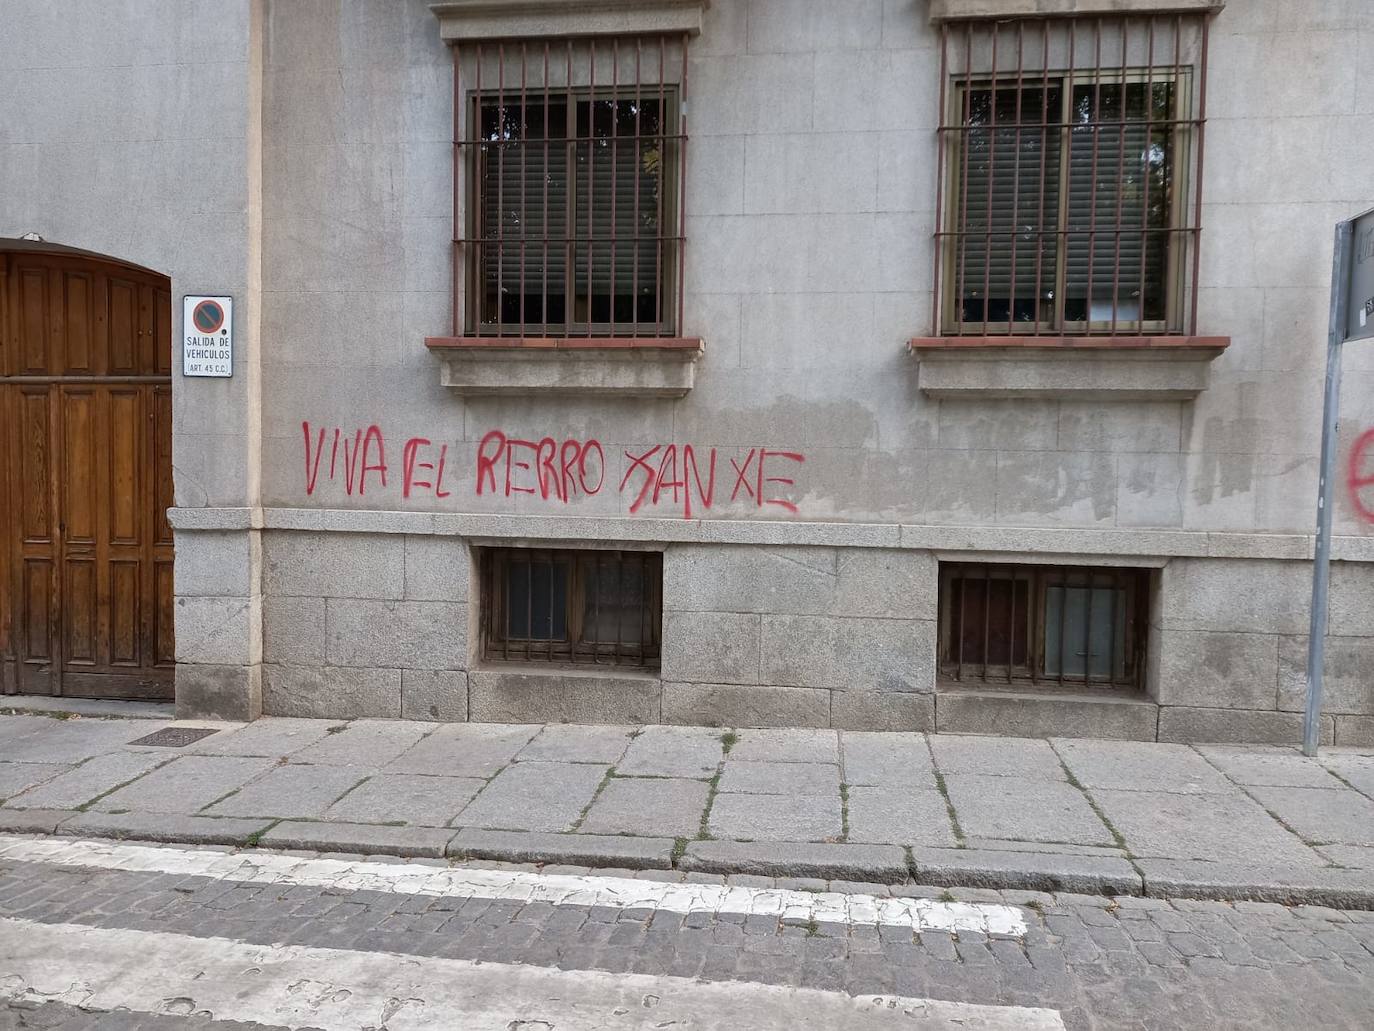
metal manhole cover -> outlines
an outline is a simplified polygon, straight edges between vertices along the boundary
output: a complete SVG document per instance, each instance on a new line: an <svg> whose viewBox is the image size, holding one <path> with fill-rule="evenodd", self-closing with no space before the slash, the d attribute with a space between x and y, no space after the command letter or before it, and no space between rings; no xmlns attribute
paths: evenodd
<svg viewBox="0 0 1374 1031"><path fill-rule="evenodd" d="M133 741L129 744L138 745L168 747L182 747L200 740L219 731L209 728L175 727L167 727Z"/></svg>

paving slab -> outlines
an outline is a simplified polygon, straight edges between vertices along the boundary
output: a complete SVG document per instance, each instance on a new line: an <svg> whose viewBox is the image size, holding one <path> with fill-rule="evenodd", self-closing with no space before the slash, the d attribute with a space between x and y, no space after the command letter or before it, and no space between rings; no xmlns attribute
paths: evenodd
<svg viewBox="0 0 1374 1031"><path fill-rule="evenodd" d="M166 720L72 718L65 720L39 716L13 716L3 718L6 722L15 721L18 729L5 739L3 751L4 759L11 762L78 763L100 754L121 749L133 740L169 726Z"/></svg>
<svg viewBox="0 0 1374 1031"><path fill-rule="evenodd" d="M183 755L95 802L93 808L100 811L124 810L138 812L193 814L272 768L277 761L271 758L251 757Z"/></svg>
<svg viewBox="0 0 1374 1031"><path fill-rule="evenodd" d="M1297 748L1283 746L1247 745L1197 745L1197 751L1234 783L1250 786L1281 786L1327 788L1336 788L1342 785L1316 758L1305 757Z"/></svg>
<svg viewBox="0 0 1374 1031"><path fill-rule="evenodd" d="M725 762L719 788L722 793L743 793L786 795L832 795L838 798L840 781L839 766L825 763L735 761L733 755Z"/></svg>
<svg viewBox="0 0 1374 1031"><path fill-rule="evenodd" d="M1144 858L1135 861L1142 874L1146 894L1163 898L1187 898L1229 900L1247 900L1293 905L1322 905L1340 909L1374 909L1374 871L1337 869L1328 867L1299 867L1281 864L1244 864Z"/></svg>
<svg viewBox="0 0 1374 1031"><path fill-rule="evenodd" d="M934 789L902 789L867 787L848 788L848 841L862 843L892 843L907 845L919 843L927 845L953 847L957 844L944 797Z"/></svg>
<svg viewBox="0 0 1374 1031"><path fill-rule="evenodd" d="M5 805L14 808L75 809L172 759L172 755L133 751L126 751L97 756L8 800Z"/></svg>
<svg viewBox="0 0 1374 1031"><path fill-rule="evenodd" d="M965 837L963 847L973 850L1002 851L1125 858L1126 851L1118 847L1078 845L1066 843L1042 843L978 837Z"/></svg>
<svg viewBox="0 0 1374 1031"><path fill-rule="evenodd" d="M1250 794L1263 806L1309 843L1329 843L1355 845L1374 845L1374 801L1358 792L1338 784L1335 789L1288 787L1251 787Z"/></svg>
<svg viewBox="0 0 1374 1031"><path fill-rule="evenodd" d="M68 764L20 762L0 761L0 800L17 796L28 789L69 771L74 767Z"/></svg>
<svg viewBox="0 0 1374 1031"><path fill-rule="evenodd" d="M1355 789L1374 798L1374 756L1363 754L1335 753L1320 755L1319 759L1325 767Z"/></svg>
<svg viewBox="0 0 1374 1031"><path fill-rule="evenodd" d="M316 818L358 783L364 775L357 767L284 765L273 768L232 795L214 804L203 812L208 815L290 818Z"/></svg>
<svg viewBox="0 0 1374 1031"><path fill-rule="evenodd" d="M513 760L515 756L535 735L541 728L534 725L469 724L446 724L440 726L410 749L386 765L385 771L389 773L413 773L431 775L490 778Z"/></svg>
<svg viewBox="0 0 1374 1031"><path fill-rule="evenodd" d="M70 810L18 810L0 809L0 831L14 833L54 834L58 827L74 815Z"/></svg>
<svg viewBox="0 0 1374 1031"><path fill-rule="evenodd" d="M774 877L803 877L884 883L904 882L909 874L905 851L895 846L859 844L824 844L809 842L766 843L756 842L701 841L690 843L677 864L679 869L692 872L741 874Z"/></svg>
<svg viewBox="0 0 1374 1031"><path fill-rule="evenodd" d="M1189 794L1234 792L1236 787L1188 745L1147 742L1055 739L1050 742L1079 783L1088 789L1147 790Z"/></svg>
<svg viewBox="0 0 1374 1031"><path fill-rule="evenodd" d="M1094 811L1083 793L1068 783L1044 778L962 774L945 776L945 783L961 829L967 835L1001 839L1113 846L1115 838Z"/></svg>
<svg viewBox="0 0 1374 1031"><path fill-rule="evenodd" d="M937 769L944 774L970 774L1027 778L1062 781L1066 778L1058 756L1046 741L1041 740L936 734L928 737Z"/></svg>
<svg viewBox="0 0 1374 1031"><path fill-rule="evenodd" d="M153 813L134 813L118 814L86 812L76 814L62 824L57 833L65 835L137 840L170 843L245 845L274 822L265 818L252 819L208 817Z"/></svg>
<svg viewBox="0 0 1374 1031"><path fill-rule="evenodd" d="M411 748L435 728L432 724L386 720L356 720L340 728L331 728L331 732L291 756L292 763L380 767L390 762Z"/></svg>
<svg viewBox="0 0 1374 1031"><path fill-rule="evenodd" d="M745 729L737 732L738 740L732 747L729 758L734 760L774 762L839 762L838 733L831 729Z"/></svg>
<svg viewBox="0 0 1374 1031"><path fill-rule="evenodd" d="M1329 861L1339 866L1357 869L1374 870L1374 846L1333 844L1316 846L1315 850Z"/></svg>
<svg viewBox="0 0 1374 1031"><path fill-rule="evenodd" d="M718 794L714 800L708 820L708 832L715 838L755 841L802 841L823 842L838 839L843 830L840 798L837 791L833 796L788 796L753 794Z"/></svg>
<svg viewBox="0 0 1374 1031"><path fill-rule="evenodd" d="M430 827L445 827L476 795L487 783L478 778L433 777L409 774L378 774L353 789L324 811L324 819L366 824L401 823Z"/></svg>
<svg viewBox="0 0 1374 1031"><path fill-rule="evenodd" d="M338 721L281 717L263 717L255 722L213 735L189 747L197 754L208 755L258 756L276 758L291 756L327 736L332 729L343 725Z"/></svg>
<svg viewBox="0 0 1374 1031"><path fill-rule="evenodd" d="M722 732L714 728L648 726L632 741L617 765L617 772L630 776L641 775L709 779L714 775L723 757Z"/></svg>
<svg viewBox="0 0 1374 1031"><path fill-rule="evenodd" d="M512 765L501 771L453 821L455 826L489 829L562 832L571 830L595 794L609 767L599 765L541 762L523 762Z"/></svg>
<svg viewBox="0 0 1374 1031"><path fill-rule="evenodd" d="M902 787L933 787L934 767L930 749L923 734L913 734L845 731L841 736L844 781L851 785Z"/></svg>
<svg viewBox="0 0 1374 1031"><path fill-rule="evenodd" d="M318 823L306 821L283 821L262 835L259 842L262 847L436 858L443 858L448 843L455 834L453 830L418 827L395 827L342 823Z"/></svg>
<svg viewBox="0 0 1374 1031"><path fill-rule="evenodd" d="M457 858L519 863L551 863L580 866L667 870L671 868L675 841L669 838L541 833L464 829L448 844L448 855Z"/></svg>
<svg viewBox="0 0 1374 1031"><path fill-rule="evenodd" d="M545 726L516 756L517 761L542 761L588 763L615 765L629 747L634 727L624 726L550 724Z"/></svg>
<svg viewBox="0 0 1374 1031"><path fill-rule="evenodd" d="M977 887L1109 895L1139 895L1142 890L1142 879L1131 863L1124 858L1024 851L931 848L918 846L912 849L915 882L937 886Z"/></svg>
<svg viewBox="0 0 1374 1031"><path fill-rule="evenodd" d="M678 837L695 837L699 832L709 792L708 783L699 780L654 778L636 779L618 777L609 781L589 810L578 831L591 833Z"/></svg>
<svg viewBox="0 0 1374 1031"><path fill-rule="evenodd" d="M1093 796L1112 825L1122 834L1132 854L1138 857L1205 860L1232 863L1242 856L1276 864L1289 863L1307 867L1322 866L1321 858L1265 812L1257 802L1238 792L1230 795L1183 795L1160 792L1094 790Z"/></svg>

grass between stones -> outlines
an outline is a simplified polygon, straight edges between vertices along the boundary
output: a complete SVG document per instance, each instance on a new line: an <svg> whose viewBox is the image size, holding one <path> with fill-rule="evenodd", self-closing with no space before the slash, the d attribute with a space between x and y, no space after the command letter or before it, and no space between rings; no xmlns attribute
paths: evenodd
<svg viewBox="0 0 1374 1031"><path fill-rule="evenodd" d="M967 848L966 840L956 812L949 795L947 786L944 776L941 772L935 771L935 778L936 787L944 801L956 841L956 848Z"/></svg>
<svg viewBox="0 0 1374 1031"><path fill-rule="evenodd" d="M85 813L97 802L122 788L175 761L180 756L172 756L146 771L119 783L111 787L76 807L77 812ZM77 768L89 761L89 759L80 764Z"/></svg>
<svg viewBox="0 0 1374 1031"><path fill-rule="evenodd" d="M1056 756L1065 775L1067 782L1081 793L1092 810L1106 827L1111 834L1117 847L1122 850L1128 860L1133 858L1125 838L1107 816L1096 801L1065 763L1062 757L1056 752Z"/></svg>
<svg viewBox="0 0 1374 1031"><path fill-rule="evenodd" d="M577 819L571 827L569 832L575 832L579 830L586 818L590 810L612 779L617 775L615 766L610 766L596 788L592 797L583 808Z"/></svg>
<svg viewBox="0 0 1374 1031"><path fill-rule="evenodd" d="M840 840L847 842L849 831L849 784L842 782L839 786L841 802L841 807L842 827Z"/></svg>

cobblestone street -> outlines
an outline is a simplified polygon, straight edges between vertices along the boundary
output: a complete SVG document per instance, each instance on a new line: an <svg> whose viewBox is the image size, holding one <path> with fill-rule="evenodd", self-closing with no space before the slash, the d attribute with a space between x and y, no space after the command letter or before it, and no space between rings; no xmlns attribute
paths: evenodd
<svg viewBox="0 0 1374 1031"><path fill-rule="evenodd" d="M213 949L266 946L332 950L396 963L459 961L494 970L599 972L634 987L625 975L646 975L670 987L657 992L670 1005L672 985L724 984L745 993L770 985L855 996L875 995L1057 1011L1067 1028L1369 1028L1374 1011L1374 913L1264 904L921 888L687 874L528 867L332 857L85 843L6 836L0 843L0 1027L83 1029L232 1027L237 1016L170 989L149 997L146 1010L100 1016L76 1006L99 1007L101 987L59 953L25 965L21 946L40 932L64 935L98 950L105 935L157 966L157 941L211 940ZM662 894L664 884L736 886L736 904L689 913L635 901L634 883ZM776 889L827 890L853 894L844 920L801 919L774 911ZM338 1026L318 999L352 991L341 963L328 986L314 988L317 1008L282 1026ZM930 899L927 916L905 926L889 922L881 901L894 895ZM940 919L996 921L1008 908L1024 922L1024 931L934 928ZM493 889L461 887L484 878L520 886L527 900L477 897ZM609 891L622 905L580 905L569 885ZM1018 1027L1059 1026L1012 1022L1022 1009L1006 1009L1007 1021L949 1026ZM402 1027L381 997L377 1026ZM883 1026L827 1022L819 1017L796 1026ZM698 1013L699 1026L763 1026L714 1022ZM83 854L78 864L65 862L58 848ZM214 989L208 976L196 991Z"/></svg>

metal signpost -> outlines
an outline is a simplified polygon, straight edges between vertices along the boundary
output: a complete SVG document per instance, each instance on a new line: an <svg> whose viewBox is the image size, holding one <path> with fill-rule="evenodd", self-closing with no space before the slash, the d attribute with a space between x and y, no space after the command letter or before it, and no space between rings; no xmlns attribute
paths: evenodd
<svg viewBox="0 0 1374 1031"><path fill-rule="evenodd" d="M1319 745L1323 682L1325 641L1328 619L1331 519L1339 410L1342 346L1346 341L1374 337L1374 209L1336 225L1325 385L1310 630L1307 669L1307 691L1302 752L1309 757L1315 755Z"/></svg>

